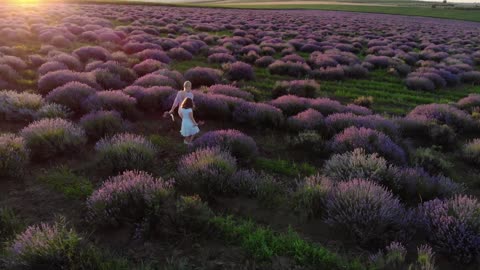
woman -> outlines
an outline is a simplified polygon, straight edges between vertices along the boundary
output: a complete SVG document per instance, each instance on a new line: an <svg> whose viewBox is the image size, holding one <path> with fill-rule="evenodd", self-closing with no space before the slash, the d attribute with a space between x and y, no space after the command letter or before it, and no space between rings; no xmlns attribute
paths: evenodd
<svg viewBox="0 0 480 270"><path fill-rule="evenodd" d="M182 102L187 98L189 98L193 101L194 96L192 90L191 92L192 85L190 81L185 81L183 91L178 91L173 104L170 110L170 111L164 113L164 117L166 117L170 114L172 117L172 121L173 119L173 114L175 110L180 104Z"/></svg>
<svg viewBox="0 0 480 270"><path fill-rule="evenodd" d="M193 113L193 100L190 98L185 98L178 110L178 114L182 120L181 130L180 131L181 135L185 138L184 141L185 144L191 144L196 134L200 132L198 126L204 123L201 122L197 123L194 118Z"/></svg>

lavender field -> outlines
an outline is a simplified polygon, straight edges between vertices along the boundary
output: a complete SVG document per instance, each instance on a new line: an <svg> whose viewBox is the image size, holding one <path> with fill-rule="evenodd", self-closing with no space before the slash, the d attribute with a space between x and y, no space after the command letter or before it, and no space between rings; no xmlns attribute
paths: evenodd
<svg viewBox="0 0 480 270"><path fill-rule="evenodd" d="M405 16L305 10L247 10L169 7L141 5L81 5L67 4L18 6L0 5L0 269L96 269L101 270L286 269L376 269L415 270L480 269L480 23ZM205 122L198 137L186 146L180 134L181 120L163 116L187 81L192 82L195 119Z"/></svg>

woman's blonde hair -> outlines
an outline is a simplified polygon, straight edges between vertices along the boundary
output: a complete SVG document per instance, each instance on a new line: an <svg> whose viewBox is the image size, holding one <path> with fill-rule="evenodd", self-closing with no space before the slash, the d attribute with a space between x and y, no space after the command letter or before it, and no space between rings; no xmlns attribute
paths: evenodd
<svg viewBox="0 0 480 270"><path fill-rule="evenodd" d="M191 89L192 87L192 83L189 81L185 81L183 87L184 85L184 89L187 88Z"/></svg>

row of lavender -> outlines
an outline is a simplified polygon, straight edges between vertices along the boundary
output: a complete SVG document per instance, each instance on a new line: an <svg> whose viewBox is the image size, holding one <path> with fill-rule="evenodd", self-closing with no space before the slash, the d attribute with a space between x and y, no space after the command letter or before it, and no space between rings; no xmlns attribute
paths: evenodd
<svg viewBox="0 0 480 270"><path fill-rule="evenodd" d="M253 73L248 63L261 67L267 67L272 74L276 74L324 79L341 79L345 77L363 77L373 68L388 68L399 75L406 76L406 85L413 89L431 90L466 83L480 83L480 73L474 67L480 63L480 55L477 24L463 23L421 18L405 20L401 17L392 16L306 11L283 12L279 11L259 11L263 16L255 16L245 11L225 10L220 13L207 9L188 9L157 7L150 8L142 7L109 6L105 9L99 9L95 6L65 6L52 9L35 9L20 11L4 6L1 10L0 33L5 37L2 48L1 87L14 86L26 69L38 72L39 77L57 70L71 70L82 74L70 75L61 73L56 76L78 76L78 80L89 81L88 77L96 77L98 83L90 82L98 89L121 89L133 83L138 78L162 68L173 60L181 61L190 60L198 55L207 56L210 63L231 63L225 67L229 80L253 79ZM157 85L175 85L168 78L150 76L139 80ZM17 44L38 42L38 51L23 51ZM218 71L210 71L208 75L210 84L218 79ZM86 46L69 53L69 49L77 47L79 43L97 44L99 46ZM40 91L44 94L53 89L48 85L40 85ZM228 31L234 36L210 33ZM114 63L86 63L93 60ZM280 60L271 56L281 54ZM199 87L203 80L193 84ZM377 23L379 19L386 19L381 23ZM193 74L194 79L201 74Z"/></svg>

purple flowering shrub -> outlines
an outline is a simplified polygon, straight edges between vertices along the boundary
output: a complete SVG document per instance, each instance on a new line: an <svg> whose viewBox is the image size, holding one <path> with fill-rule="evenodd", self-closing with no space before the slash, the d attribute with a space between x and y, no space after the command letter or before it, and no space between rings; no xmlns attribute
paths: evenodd
<svg viewBox="0 0 480 270"><path fill-rule="evenodd" d="M82 83L76 82L70 82L62 86L56 88L47 95L46 98L47 101L52 102L63 105L67 107L71 110L77 113L82 112L82 105L85 100L91 95L95 94L96 90L88 85Z"/></svg>
<svg viewBox="0 0 480 270"><path fill-rule="evenodd" d="M70 82L78 82L89 86L95 89L100 89L100 86L96 82L94 74L90 73L82 73L74 72L67 70L60 70L56 71L50 72L40 78L38 82L38 89L39 93L45 95L58 87L62 86Z"/></svg>
<svg viewBox="0 0 480 270"><path fill-rule="evenodd" d="M151 59L147 59L133 66L133 70L140 76L143 76L161 69L167 66L163 63L159 61Z"/></svg>
<svg viewBox="0 0 480 270"><path fill-rule="evenodd" d="M173 186L173 182L164 180L160 178L155 178L151 175L145 172L139 171L126 171L121 174L110 178L103 182L102 186L93 193L87 200L87 209L88 207L87 219L94 224L100 226L117 226L129 222L139 222L146 218L166 205L172 192Z"/></svg>
<svg viewBox="0 0 480 270"><path fill-rule="evenodd" d="M191 82L193 88L198 88L201 86L209 86L220 83L222 74L222 71L215 69L203 67L196 67L190 69L186 71L184 75L185 79Z"/></svg>
<svg viewBox="0 0 480 270"><path fill-rule="evenodd" d="M66 106L54 103L48 103L44 105L37 111L36 117L35 117L37 120L47 118L58 118L67 119L71 117L72 115L72 111L67 107Z"/></svg>
<svg viewBox="0 0 480 270"><path fill-rule="evenodd" d="M82 62L86 62L90 60L94 60L107 61L110 57L110 52L104 48L99 46L85 46L73 51L73 54L77 56Z"/></svg>
<svg viewBox="0 0 480 270"><path fill-rule="evenodd" d="M211 131L204 134L193 142L193 146L195 149L209 147L218 147L229 152L236 158L240 160L244 160L248 161L254 157L258 154L258 149L256 144L254 140L249 136L237 130L231 129L226 130L221 130Z"/></svg>
<svg viewBox="0 0 480 270"><path fill-rule="evenodd" d="M347 111L357 115L372 115L372 111L369 108L362 106L354 104L349 104L345 107L346 111Z"/></svg>
<svg viewBox="0 0 480 270"><path fill-rule="evenodd" d="M124 131L126 124L119 113L115 111L105 111L101 110L99 111L95 111L85 115L81 118L79 122L85 131L88 137L94 140L97 140L106 136L114 135L115 134Z"/></svg>
<svg viewBox="0 0 480 270"><path fill-rule="evenodd" d="M445 104L427 104L425 105L420 105L414 108L407 116L409 118L424 118L429 120L434 121L439 124L445 124L453 128L457 131L463 131L470 132L479 129L479 124L475 122L473 118L465 112L453 106Z"/></svg>
<svg viewBox="0 0 480 270"><path fill-rule="evenodd" d="M159 61L166 64L169 64L171 61L170 57L163 51L158 49L148 49L144 50L135 54L136 57L143 61L149 59L151 59Z"/></svg>
<svg viewBox="0 0 480 270"><path fill-rule="evenodd" d="M391 184L387 183L390 166L385 159L377 154L378 153L369 154L362 148L357 148L352 151L333 155L326 161L323 167L323 173L331 179L337 181L346 181L354 179L367 179L387 186L391 186Z"/></svg>
<svg viewBox="0 0 480 270"><path fill-rule="evenodd" d="M26 228L22 233L18 234L9 246L8 249L12 267L25 267L29 269L41 269L46 266L58 269L67 269L76 264L73 261L75 256L79 251L81 244L81 237L74 231L67 228L64 219L61 219L52 224L42 223L38 225L33 225Z"/></svg>
<svg viewBox="0 0 480 270"><path fill-rule="evenodd" d="M405 81L406 86L410 89L412 90L431 91L435 90L435 85L430 79L426 77L414 76L409 76Z"/></svg>
<svg viewBox="0 0 480 270"><path fill-rule="evenodd" d="M139 78L133 83L133 85L138 86L145 87L145 88L157 86L166 86L174 88L177 86L177 83L172 79L166 76L153 73L151 73Z"/></svg>
<svg viewBox="0 0 480 270"><path fill-rule="evenodd" d="M453 181L449 178L441 175L437 175L433 176L429 174L422 168L391 168L391 179L393 179L392 185L389 187L402 198L408 201L425 201L437 198L448 198L463 191L464 190L463 186Z"/></svg>
<svg viewBox="0 0 480 270"><path fill-rule="evenodd" d="M320 91L320 85L314 80L295 80L291 81L285 81L277 82L274 86L273 92L273 96L276 97L284 95L293 95L301 97L313 98L315 96L316 92Z"/></svg>
<svg viewBox="0 0 480 270"><path fill-rule="evenodd" d="M468 71L460 74L460 78L463 83L470 84L479 85L480 83L480 71Z"/></svg>
<svg viewBox="0 0 480 270"><path fill-rule="evenodd" d="M305 111L301 112L294 116L289 117L287 120L287 127L293 131L316 130L322 130L325 126L324 118L321 113L313 109L308 109Z"/></svg>
<svg viewBox="0 0 480 270"><path fill-rule="evenodd" d="M131 97L120 90L112 90L110 91L99 91L85 99L82 105L87 111L104 110L115 110L119 112L123 115L130 118L135 111L135 107L137 102L135 98Z"/></svg>
<svg viewBox="0 0 480 270"><path fill-rule="evenodd" d="M254 61L254 65L258 67L265 68L267 67L274 62L275 62L275 58L274 58L271 56L263 56Z"/></svg>
<svg viewBox="0 0 480 270"><path fill-rule="evenodd" d="M170 97L176 94L177 91L171 87L167 86L155 86L146 88L139 86L129 86L122 91L130 96L135 98L137 102L138 107L143 110L152 112L155 111L163 111L168 109L170 104Z"/></svg>
<svg viewBox="0 0 480 270"><path fill-rule="evenodd" d="M277 60L268 66L268 70L271 74L280 75L285 75L293 77L300 77L307 76L310 74L311 70L309 66L305 63L297 62L286 62L279 60Z"/></svg>
<svg viewBox="0 0 480 270"><path fill-rule="evenodd" d="M339 113L347 111L347 108L339 102L338 101L327 98L315 98L317 99L313 99L309 100L310 106L310 108L312 108L320 112L325 116L327 116L334 113Z"/></svg>
<svg viewBox="0 0 480 270"><path fill-rule="evenodd" d="M442 253L464 263L468 263L475 259L480 253L480 220L478 214L480 210L480 204L476 198L465 195L459 195L447 200L443 200L436 199L423 203L418 210L419 221L420 227L424 229L430 242Z"/></svg>
<svg viewBox="0 0 480 270"><path fill-rule="evenodd" d="M235 86L231 85L216 84L209 87L207 90L208 93L224 95L243 99L249 101L253 101L253 97L254 98L252 94L246 91L242 90Z"/></svg>
<svg viewBox="0 0 480 270"><path fill-rule="evenodd" d="M229 119L232 113L228 103L225 98L229 98L223 95L207 94L195 91L194 96L194 102L195 106L194 111L196 116L200 119Z"/></svg>
<svg viewBox="0 0 480 270"><path fill-rule="evenodd" d="M390 139L390 137L379 131L362 127L359 128L355 127L349 127L342 132L336 135L329 141L328 146L330 150L336 153L343 153L348 151L352 151L357 148L364 148L367 153L378 153L387 159L396 163L402 164L406 163L406 154L404 150Z"/></svg>
<svg viewBox="0 0 480 270"><path fill-rule="evenodd" d="M347 232L362 245L373 244L383 244L390 241L404 238L407 228L410 224L407 211L397 198L390 193L387 189L371 181L359 179L354 179L347 182L340 182L332 191L326 202L326 222L337 229Z"/></svg>
<svg viewBox="0 0 480 270"><path fill-rule="evenodd" d="M232 176L236 171L237 167L236 160L227 152L217 147L215 148L208 148L198 149L195 151L182 157L179 163L176 180L177 186L178 188L207 197L217 194L225 194L229 189L229 182Z"/></svg>
<svg viewBox="0 0 480 270"><path fill-rule="evenodd" d="M142 136L128 133L121 133L110 137L103 138L95 144L95 149L97 156L97 163L99 167L109 173L117 173L129 170L143 170L148 171L153 169L154 162L157 152L156 147L147 139Z"/></svg>
<svg viewBox="0 0 480 270"><path fill-rule="evenodd" d="M37 71L40 76L42 76L50 72L62 70L68 70L68 66L60 62L54 61L50 61L43 64L39 67ZM14 76L10 76L8 77L12 77Z"/></svg>
<svg viewBox="0 0 480 270"><path fill-rule="evenodd" d="M326 177L319 175L315 175L306 178L301 182L295 191L293 195L293 210L297 213L306 218L320 218L324 214L326 202L328 197L332 191L334 187L334 185L330 179Z"/></svg>
<svg viewBox="0 0 480 270"><path fill-rule="evenodd" d="M29 162L30 156L30 152L26 145L25 140L21 137L11 134L0 134L0 158L3 162L0 162L0 176L7 177L15 177L20 176L25 169Z"/></svg>
<svg viewBox="0 0 480 270"><path fill-rule="evenodd" d="M173 48L168 51L168 53L167 53L170 58L179 61L188 61L193 59L193 55L189 51L184 49L184 48L179 47L177 48Z"/></svg>
<svg viewBox="0 0 480 270"><path fill-rule="evenodd" d="M326 126L332 130L336 134L351 126L368 128L376 130L383 132L393 138L398 135L399 129L396 123L379 115L368 115L364 116L360 115L355 115L352 113L335 113L337 114L332 114L325 118L325 122Z"/></svg>
<svg viewBox="0 0 480 270"><path fill-rule="evenodd" d="M474 108L479 107L480 107L480 94L471 94L466 97L459 100L456 105L461 109L464 110L471 112Z"/></svg>
<svg viewBox="0 0 480 270"><path fill-rule="evenodd" d="M461 154L464 159L473 164L480 165L480 139L478 138L467 143L463 146Z"/></svg>
<svg viewBox="0 0 480 270"><path fill-rule="evenodd" d="M231 63L236 62L236 58L232 55L228 53L215 53L208 56L208 62L211 63L216 63L220 64L227 63Z"/></svg>
<svg viewBox="0 0 480 270"><path fill-rule="evenodd" d="M232 81L247 80L245 81L252 80L256 77L255 76L252 66L246 63L238 61L233 63L224 64L223 67L225 70L225 74L228 79Z"/></svg>
<svg viewBox="0 0 480 270"><path fill-rule="evenodd" d="M275 107L280 109L287 116L292 116L304 111L310 108L311 106L311 100L305 98L292 95L284 95L270 101L269 103Z"/></svg>
<svg viewBox="0 0 480 270"><path fill-rule="evenodd" d="M15 91L4 90L0 92L0 119L11 121L30 121L35 119L39 109L44 105L44 100L40 95L24 92L20 93Z"/></svg>
<svg viewBox="0 0 480 270"><path fill-rule="evenodd" d="M338 65L334 67L327 67L316 69L312 71L312 74L315 78L323 80L343 80L345 77L345 73L343 68L339 65Z"/></svg>
<svg viewBox="0 0 480 270"><path fill-rule="evenodd" d="M27 146L31 151L34 158L42 159L55 157L55 156L64 154L73 153L81 149L86 144L86 138L85 131L80 127L66 120L58 118L52 119L47 118L33 122L29 125L21 130L20 134L23 138Z"/></svg>
<svg viewBox="0 0 480 270"><path fill-rule="evenodd" d="M278 127L282 125L284 121L284 118L281 110L273 106L263 103L245 102L236 107L233 113L233 120L236 122L253 126L258 127Z"/></svg>

